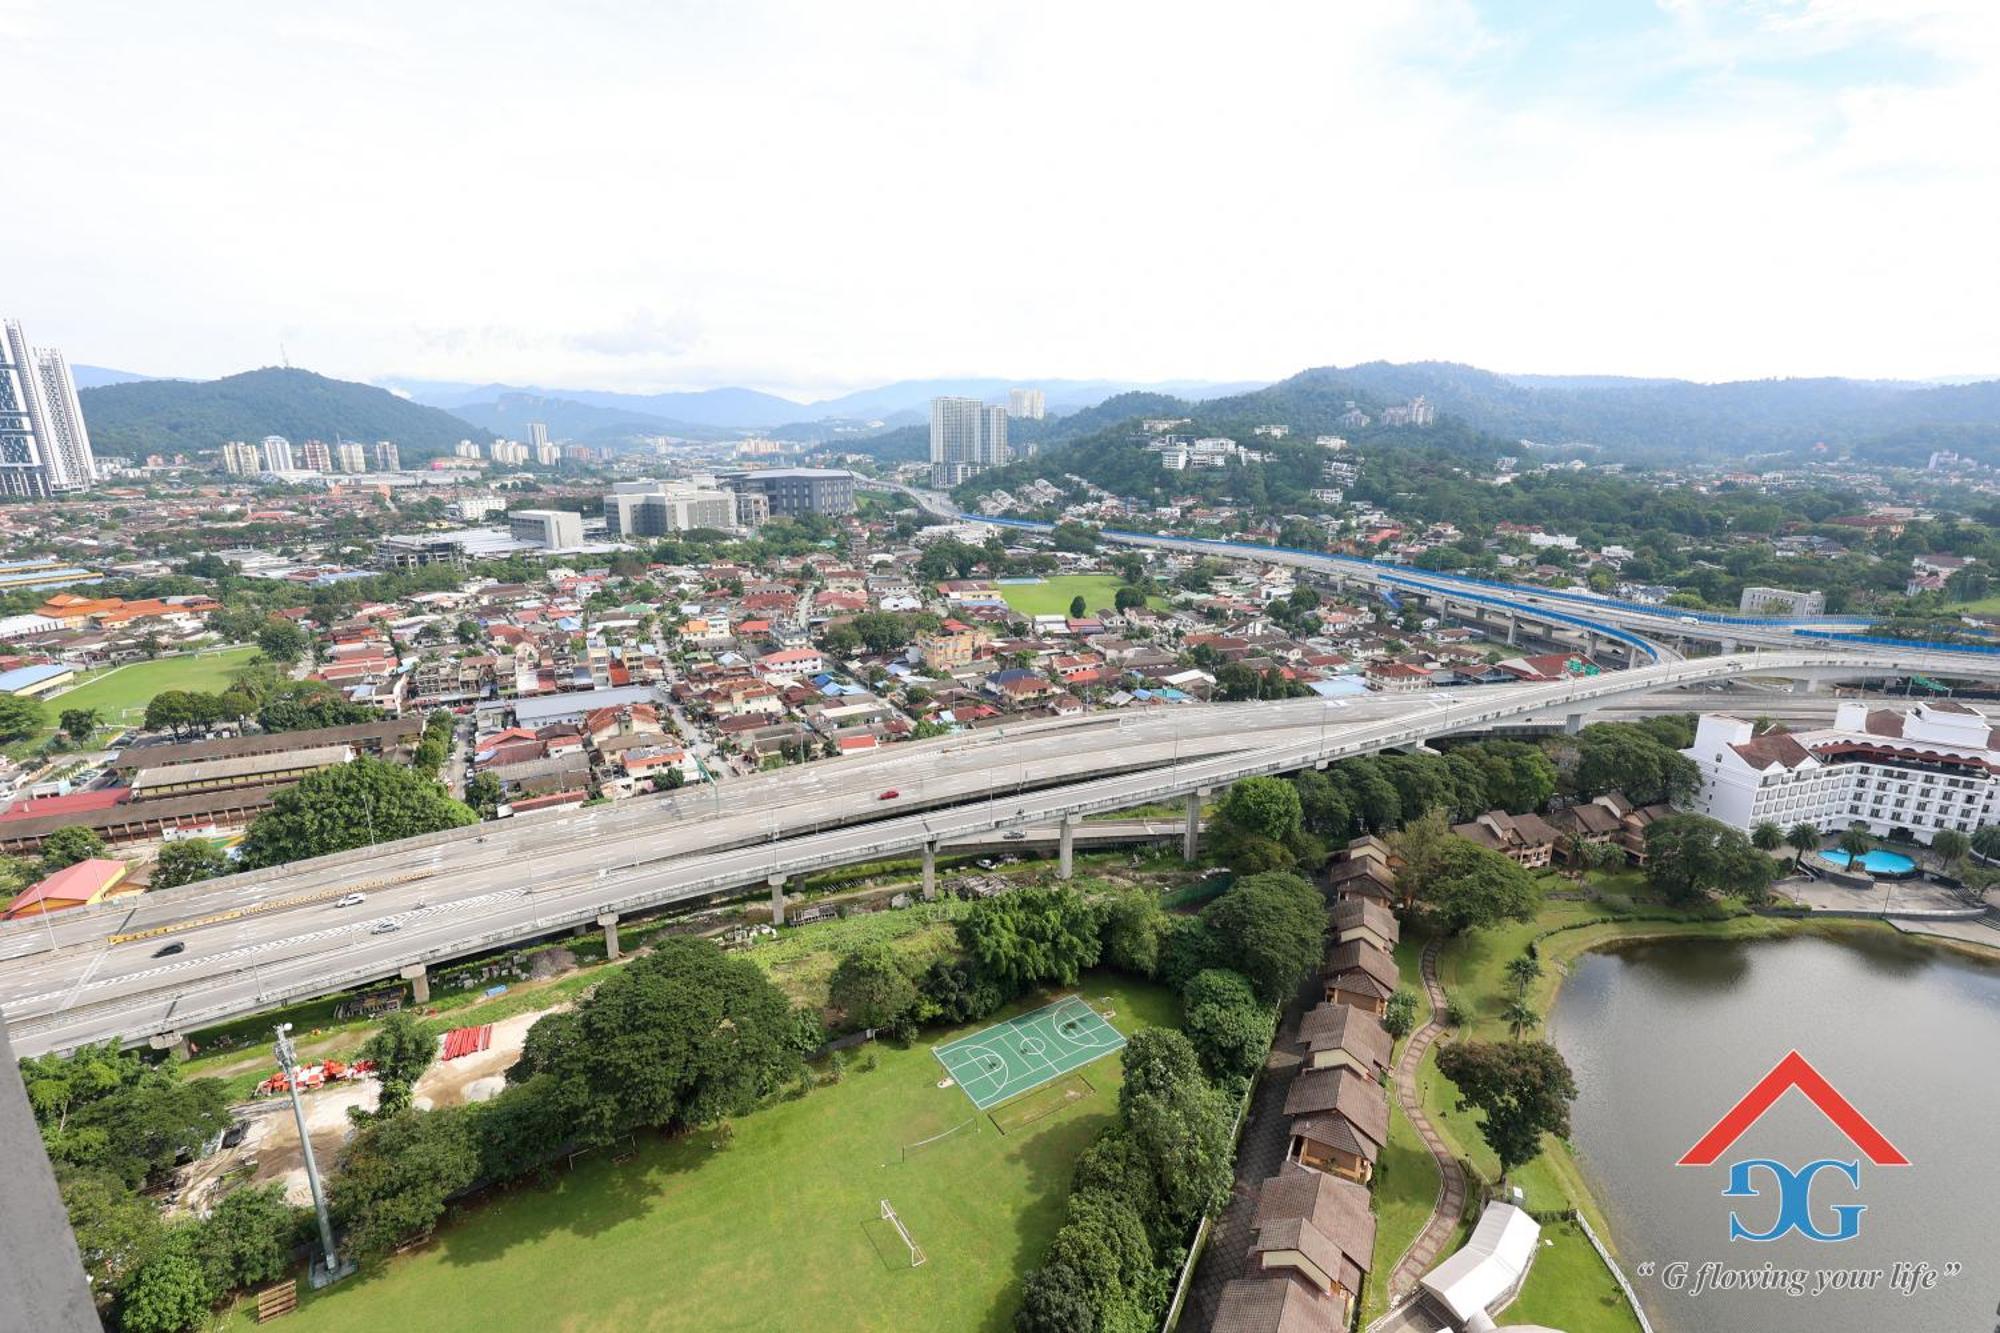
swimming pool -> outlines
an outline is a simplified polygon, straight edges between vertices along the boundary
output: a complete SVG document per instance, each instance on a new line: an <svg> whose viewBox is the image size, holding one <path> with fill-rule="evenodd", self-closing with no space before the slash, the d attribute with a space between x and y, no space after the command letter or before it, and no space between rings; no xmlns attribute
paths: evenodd
<svg viewBox="0 0 2000 1333"><path fill-rule="evenodd" d="M1912 874L1916 868L1913 858L1903 854L1876 848L1868 851L1858 858L1861 869L1872 875L1895 878ZM1849 854L1836 848L1821 853L1826 860L1837 866L1848 869L1850 861Z"/></svg>

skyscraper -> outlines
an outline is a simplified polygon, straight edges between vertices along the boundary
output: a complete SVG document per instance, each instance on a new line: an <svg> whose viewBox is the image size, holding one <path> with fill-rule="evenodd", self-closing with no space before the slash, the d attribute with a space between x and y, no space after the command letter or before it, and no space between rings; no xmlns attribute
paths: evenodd
<svg viewBox="0 0 2000 1333"><path fill-rule="evenodd" d="M257 447L242 441L225 442L221 449L221 460L225 473L235 476L254 475L262 471L262 457Z"/></svg>
<svg viewBox="0 0 2000 1333"><path fill-rule="evenodd" d="M336 452L340 472L351 474L358 474L367 472L367 463L364 447L358 442L342 442L337 445Z"/></svg>
<svg viewBox="0 0 2000 1333"><path fill-rule="evenodd" d="M537 421L527 422L528 445L530 449L538 451L549 443L549 436L548 429L545 423Z"/></svg>
<svg viewBox="0 0 2000 1333"><path fill-rule="evenodd" d="M301 464L306 471L321 473L328 473L333 470L332 451L326 442L316 439L310 439L303 442L299 450Z"/></svg>
<svg viewBox="0 0 2000 1333"><path fill-rule="evenodd" d="M1041 420L1045 415L1045 394L1040 388L1011 388L1008 396L1007 413L1011 418Z"/></svg>
<svg viewBox="0 0 2000 1333"><path fill-rule="evenodd" d="M264 438L261 444L265 470L271 472L289 472L295 470L292 444L287 438L279 435L272 435Z"/></svg>
<svg viewBox="0 0 2000 1333"><path fill-rule="evenodd" d="M933 485L955 486L985 469L1003 465L1011 458L1007 444L1007 414L1004 408L986 406L976 398L940 397L931 400L930 454Z"/></svg>
<svg viewBox="0 0 2000 1333"><path fill-rule="evenodd" d="M37 496L88 489L95 481L95 462L80 404L67 364L59 350L30 348L18 322L8 321L0 345L0 494Z"/></svg>
<svg viewBox="0 0 2000 1333"><path fill-rule="evenodd" d="M389 441L378 441L373 447L374 464L377 471L392 472L400 471L399 446Z"/></svg>

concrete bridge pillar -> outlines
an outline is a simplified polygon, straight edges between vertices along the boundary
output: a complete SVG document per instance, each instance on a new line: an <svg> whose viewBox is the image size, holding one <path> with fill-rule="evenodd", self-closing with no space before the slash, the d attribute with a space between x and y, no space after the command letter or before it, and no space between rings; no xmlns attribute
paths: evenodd
<svg viewBox="0 0 2000 1333"><path fill-rule="evenodd" d="M926 841L922 848L922 895L925 900L935 900L937 896L936 869L936 858L938 845L936 841Z"/></svg>
<svg viewBox="0 0 2000 1333"><path fill-rule="evenodd" d="M401 979L412 983L414 1002L420 1005L429 1003L431 998L426 965L421 962L403 967L400 972Z"/></svg>
<svg viewBox="0 0 2000 1333"><path fill-rule="evenodd" d="M614 961L620 958L620 943L617 928L620 917L615 913L604 913L597 918L597 924L603 928L605 937L607 960Z"/></svg>
<svg viewBox="0 0 2000 1333"><path fill-rule="evenodd" d="M1797 694L1814 694L1821 693L1824 685L1823 681L1817 678L1796 678L1791 683L1791 692Z"/></svg>
<svg viewBox="0 0 2000 1333"><path fill-rule="evenodd" d="M1520 623L1518 615L1510 612L1507 616L1507 636L1506 641L1509 647L1518 645Z"/></svg>
<svg viewBox="0 0 2000 1333"><path fill-rule="evenodd" d="M1594 658L1598 650L1598 639L1594 632L1586 631L1584 637L1584 655L1589 658Z"/></svg>
<svg viewBox="0 0 2000 1333"><path fill-rule="evenodd" d="M1574 713L1566 716L1564 723L1564 733L1571 735L1576 735L1582 730L1585 723L1585 715L1581 713Z"/></svg>
<svg viewBox="0 0 2000 1333"><path fill-rule="evenodd" d="M770 889L772 925L777 926L784 924L785 897L783 887L786 877L782 875L771 875L767 881Z"/></svg>
<svg viewBox="0 0 2000 1333"><path fill-rule="evenodd" d="M170 1059L177 1062L186 1060L189 1056L189 1042L185 1035L176 1030L153 1035L148 1042L151 1049L168 1053Z"/></svg>
<svg viewBox="0 0 2000 1333"><path fill-rule="evenodd" d="M1183 845L1184 860L1190 863L1196 862L1199 854L1200 820L1203 803L1210 794L1210 789L1203 788L1188 794L1186 801L1186 812Z"/></svg>
<svg viewBox="0 0 2000 1333"><path fill-rule="evenodd" d="M1059 877L1066 880L1073 876L1073 863L1074 836L1078 820L1075 815L1065 815L1061 821L1059 835L1059 856L1058 873Z"/></svg>

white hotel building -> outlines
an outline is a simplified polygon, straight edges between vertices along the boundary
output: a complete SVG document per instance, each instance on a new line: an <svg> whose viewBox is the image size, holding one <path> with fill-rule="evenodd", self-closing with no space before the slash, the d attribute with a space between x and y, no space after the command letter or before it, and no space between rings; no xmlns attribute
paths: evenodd
<svg viewBox="0 0 2000 1333"><path fill-rule="evenodd" d="M1938 830L1971 831L2000 819L2000 734L1980 711L1955 700L1921 702L1909 710L1873 709L1861 701L1840 704L1832 727L1811 731L1754 736L1752 722L1727 715L1702 715L1693 745L1682 752L1701 770L1702 786L1692 805L1700 812L1745 832L1766 820L1787 829L1802 822L1836 833L1858 822L1877 836L1904 829L1926 844Z"/></svg>

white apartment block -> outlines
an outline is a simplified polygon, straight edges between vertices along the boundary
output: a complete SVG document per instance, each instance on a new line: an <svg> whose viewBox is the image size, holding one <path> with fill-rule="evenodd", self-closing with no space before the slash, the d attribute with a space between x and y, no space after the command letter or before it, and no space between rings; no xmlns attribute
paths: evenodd
<svg viewBox="0 0 2000 1333"><path fill-rule="evenodd" d="M1871 709L1863 702L1841 703L1831 727L1812 731L1754 736L1752 722L1727 715L1702 715L1693 745L1683 752L1701 771L1702 786L1693 803L1695 810L1745 832L1765 820L1786 828L1803 822L1833 833L1859 822L1877 837L1902 829L1926 844L1941 829L1968 833L2000 817L2000 733L1979 710L1956 700L1922 702L1909 710Z"/></svg>
<svg viewBox="0 0 2000 1333"><path fill-rule="evenodd" d="M930 456L933 485L953 487L989 468L1003 466L1013 458L1008 443L1006 408L985 406L980 400L966 397L941 396L931 400Z"/></svg>
<svg viewBox="0 0 2000 1333"><path fill-rule="evenodd" d="M0 337L0 493L35 497L88 489L97 478L96 464L73 379L63 355L55 349L30 347L18 322L7 321Z"/></svg>
<svg viewBox="0 0 2000 1333"><path fill-rule="evenodd" d="M1010 388L1006 410L1009 418L1043 420L1046 412L1044 391L1038 388L1023 388Z"/></svg>

